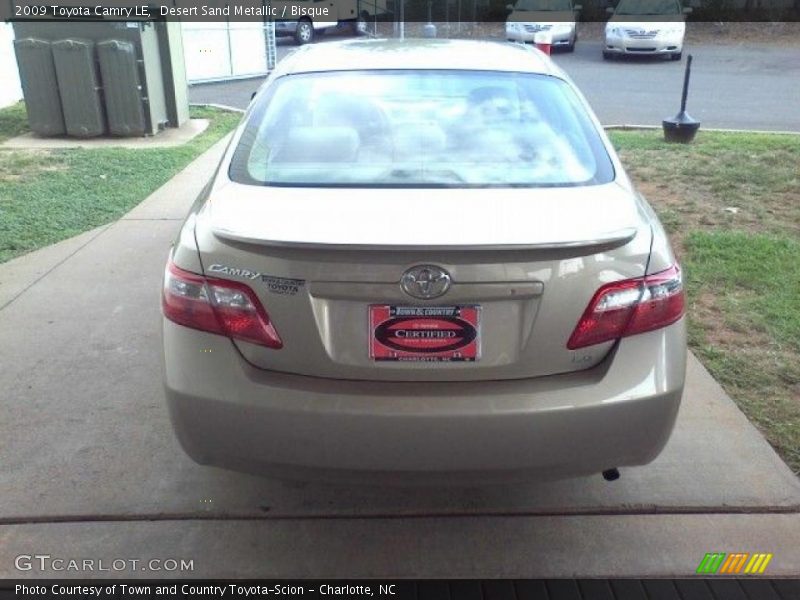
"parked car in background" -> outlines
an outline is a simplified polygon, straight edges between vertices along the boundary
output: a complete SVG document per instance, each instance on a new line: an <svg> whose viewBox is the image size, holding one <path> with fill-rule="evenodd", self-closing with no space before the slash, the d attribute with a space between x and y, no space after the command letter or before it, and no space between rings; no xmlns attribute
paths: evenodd
<svg viewBox="0 0 800 600"><path fill-rule="evenodd" d="M339 25L338 21L333 21L321 20L318 18L305 17L299 20L279 20L275 21L275 29L276 37L292 37L296 43L300 45L313 42L315 38L329 30L335 28Z"/></svg>
<svg viewBox="0 0 800 600"><path fill-rule="evenodd" d="M680 0L620 0L616 8L608 8L611 17L606 25L603 52L604 59L625 55L667 55L673 60L681 60L685 33L685 17L693 10L689 7L683 8Z"/></svg>
<svg viewBox="0 0 800 600"><path fill-rule="evenodd" d="M365 34L369 18L387 13L387 0L273 0L271 5L276 12L277 18L275 22L276 37L293 37L296 43L301 45L313 42L316 37L330 30L346 28L351 34Z"/></svg>
<svg viewBox="0 0 800 600"><path fill-rule="evenodd" d="M509 41L524 42L533 42L536 34L540 32L550 33L553 47L562 47L569 51L573 51L577 40L577 30L576 21L578 12L582 9L582 5L575 5L572 0L518 0L515 5L507 4L507 9L512 11L506 21L506 36Z"/></svg>
<svg viewBox="0 0 800 600"><path fill-rule="evenodd" d="M628 178L603 128L574 84L546 55L513 43L437 40L355 40L305 47L281 61L254 98L209 184L194 204L170 253L163 283L163 357L167 403L177 437L188 454L200 463L288 478L404 482L488 482L601 473L614 480L617 466L647 464L660 453L672 431L685 383L686 339L682 274L659 219Z"/></svg>

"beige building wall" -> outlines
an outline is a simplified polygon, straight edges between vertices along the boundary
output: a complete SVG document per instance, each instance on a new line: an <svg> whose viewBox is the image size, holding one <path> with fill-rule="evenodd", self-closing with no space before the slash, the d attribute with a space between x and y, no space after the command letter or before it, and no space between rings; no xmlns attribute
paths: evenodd
<svg viewBox="0 0 800 600"><path fill-rule="evenodd" d="M0 107L4 107L14 103L22 98L22 93L13 45L14 34L10 24L0 22Z"/></svg>

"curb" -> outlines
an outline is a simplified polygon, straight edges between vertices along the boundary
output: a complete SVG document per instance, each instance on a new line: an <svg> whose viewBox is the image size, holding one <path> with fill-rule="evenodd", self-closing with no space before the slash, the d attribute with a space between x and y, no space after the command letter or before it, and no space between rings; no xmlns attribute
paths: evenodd
<svg viewBox="0 0 800 600"><path fill-rule="evenodd" d="M701 128L701 131L723 133L741 133L754 134L777 135L800 135L800 131L781 131L759 130L734 129L714 128ZM659 125L622 124L603 125L604 130L636 131L634 130L660 130L663 128Z"/></svg>
<svg viewBox="0 0 800 600"><path fill-rule="evenodd" d="M214 103L204 103L189 103L189 107L208 107L240 113L246 113L245 109L240 108L222 104Z"/></svg>

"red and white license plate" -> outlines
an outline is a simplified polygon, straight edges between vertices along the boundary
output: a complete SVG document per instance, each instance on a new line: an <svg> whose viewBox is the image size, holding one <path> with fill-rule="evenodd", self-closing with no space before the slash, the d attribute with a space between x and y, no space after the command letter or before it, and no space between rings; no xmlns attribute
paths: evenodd
<svg viewBox="0 0 800 600"><path fill-rule="evenodd" d="M480 306L449 306L423 307L371 305L369 309L370 338L369 345L370 357L377 361L459 362L472 362L480 359Z"/></svg>

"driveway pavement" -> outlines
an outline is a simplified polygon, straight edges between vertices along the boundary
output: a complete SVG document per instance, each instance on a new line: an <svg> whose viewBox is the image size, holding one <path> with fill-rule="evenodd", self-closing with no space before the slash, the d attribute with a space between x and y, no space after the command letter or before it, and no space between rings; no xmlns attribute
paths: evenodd
<svg viewBox="0 0 800 600"><path fill-rule="evenodd" d="M800 46L788 47L772 46L696 45L685 49L694 55L688 110L705 127L800 132L800 111L795 107L800 96ZM574 54L556 53L554 59L578 84L604 125L660 125L663 119L674 116L679 110L685 62L665 61L659 58L639 57L616 61L602 61L600 41L579 41ZM190 88L189 98L192 102L224 104L241 108L246 107L253 91L257 90L262 78L229 82L195 85ZM297 47L283 42L279 47L279 58L283 58Z"/></svg>
<svg viewBox="0 0 800 600"><path fill-rule="evenodd" d="M0 265L0 383L4 400L0 435L0 577L42 577L40 570L16 572L13 558L21 553L94 558L181 558L195 561L192 573L156 573L212 577L325 577L344 574L361 577L510 577L691 575L706 552L772 552L771 575L800 574L800 483L694 357L689 362L687 390L675 433L663 455L649 467L623 469L621 480L608 484L599 476L531 485L413 490L323 485L290 485L195 465L182 453L171 431L160 385L159 286L166 255L182 218L222 153L222 141L118 222ZM103 575L152 576L151 572L124 570Z"/></svg>

